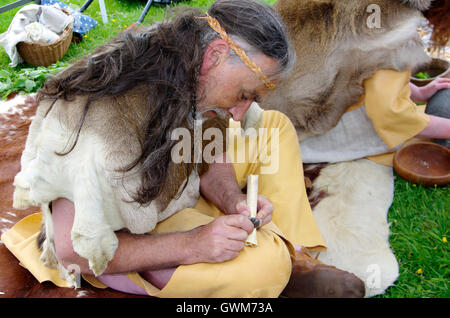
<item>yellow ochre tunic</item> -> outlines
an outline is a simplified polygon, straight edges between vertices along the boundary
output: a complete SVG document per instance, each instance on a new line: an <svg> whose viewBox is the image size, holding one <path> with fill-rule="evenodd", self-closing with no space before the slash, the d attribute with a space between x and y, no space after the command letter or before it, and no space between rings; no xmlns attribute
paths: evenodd
<svg viewBox="0 0 450 318"><path fill-rule="evenodd" d="M222 263L202 263L178 266L167 285L161 290L146 281L137 273L128 273L129 278L147 291L149 295L160 297L278 297L289 280L292 265L291 258L294 254L292 244L299 245L311 250L325 249L325 244L313 217L306 193L297 136L293 125L285 115L277 111L265 111L263 125L266 132L255 138L236 136L235 150L245 150L246 160L233 163L238 184L244 189L248 174L259 174L259 194L264 195L274 204L273 221L257 230L258 247L245 247L236 258ZM57 270L45 267L39 259L39 252L36 246L36 238L40 229L41 214L37 213L23 219L1 237L6 246L40 282L49 280L60 286L67 286L66 282L60 279ZM217 217L223 215L215 206L201 197L197 205L192 209L184 209L158 224L152 233L163 233L189 230L208 223ZM97 287L106 287L91 275L83 275L85 279ZM231 156L234 161L238 160L239 151L236 156Z"/></svg>
<svg viewBox="0 0 450 318"><path fill-rule="evenodd" d="M377 71L372 77L364 81L365 94L357 104L348 109L351 110L365 104L367 115L372 121L375 130L388 147L393 148L415 136L427 126L430 120L428 115L424 113L424 107L419 107L410 99L411 91L409 85L411 72L409 70L401 72L386 69ZM391 166L393 165L393 153L367 157L378 163Z"/></svg>

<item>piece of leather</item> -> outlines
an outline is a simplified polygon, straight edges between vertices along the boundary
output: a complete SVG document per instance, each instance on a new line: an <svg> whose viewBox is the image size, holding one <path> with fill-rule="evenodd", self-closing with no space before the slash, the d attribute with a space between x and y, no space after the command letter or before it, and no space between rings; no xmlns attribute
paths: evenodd
<svg viewBox="0 0 450 318"><path fill-rule="evenodd" d="M296 298L360 298L364 296L365 292L365 287L363 281L358 278L355 275L332 266L326 265L319 261L308 256L297 253L293 263L291 278L282 294L283 297Z"/></svg>

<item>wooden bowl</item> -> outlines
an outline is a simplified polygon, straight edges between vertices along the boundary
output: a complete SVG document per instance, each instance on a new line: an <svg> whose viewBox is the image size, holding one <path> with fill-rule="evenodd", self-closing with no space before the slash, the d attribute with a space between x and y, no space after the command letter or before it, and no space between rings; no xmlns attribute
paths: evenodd
<svg viewBox="0 0 450 318"><path fill-rule="evenodd" d="M394 157L394 168L398 175L408 181L426 186L442 186L450 183L450 150L447 148L432 142L418 142L416 143L408 144L397 151Z"/></svg>
<svg viewBox="0 0 450 318"><path fill-rule="evenodd" d="M433 58L430 63L421 67L415 71L414 75L410 78L412 83L419 87L424 86L428 84L432 81L439 77L450 77L450 62L446 60L437 58ZM420 79L413 76L419 72L425 72L427 73L432 77L427 79Z"/></svg>

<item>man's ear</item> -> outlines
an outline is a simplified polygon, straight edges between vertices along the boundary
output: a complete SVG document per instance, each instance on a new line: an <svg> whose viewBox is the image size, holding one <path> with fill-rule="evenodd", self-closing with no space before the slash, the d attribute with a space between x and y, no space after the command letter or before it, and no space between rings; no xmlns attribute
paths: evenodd
<svg viewBox="0 0 450 318"><path fill-rule="evenodd" d="M204 74L212 69L217 67L221 65L225 62L228 57L229 53L229 46L227 42L221 39L216 39L209 43L205 51L202 64L200 71L200 74Z"/></svg>

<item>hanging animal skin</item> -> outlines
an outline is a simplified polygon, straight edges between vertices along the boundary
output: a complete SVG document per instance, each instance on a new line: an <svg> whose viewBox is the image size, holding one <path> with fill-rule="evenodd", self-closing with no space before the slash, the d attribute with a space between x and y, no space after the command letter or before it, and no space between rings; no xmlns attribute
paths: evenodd
<svg viewBox="0 0 450 318"><path fill-rule="evenodd" d="M425 10L430 4L431 0L412 0L408 1L394 0L326 0L322 1L312 0L280 0L273 6L281 16L287 27L288 34L296 51L297 61L292 73L278 85L278 88L268 95L260 105L265 109L275 109L287 114L296 127L300 142L310 136L324 133L335 126L345 111L352 105L359 101L364 92L363 81L371 77L379 69L394 69L400 71L412 69L429 61L416 29L421 17L419 10Z"/></svg>

